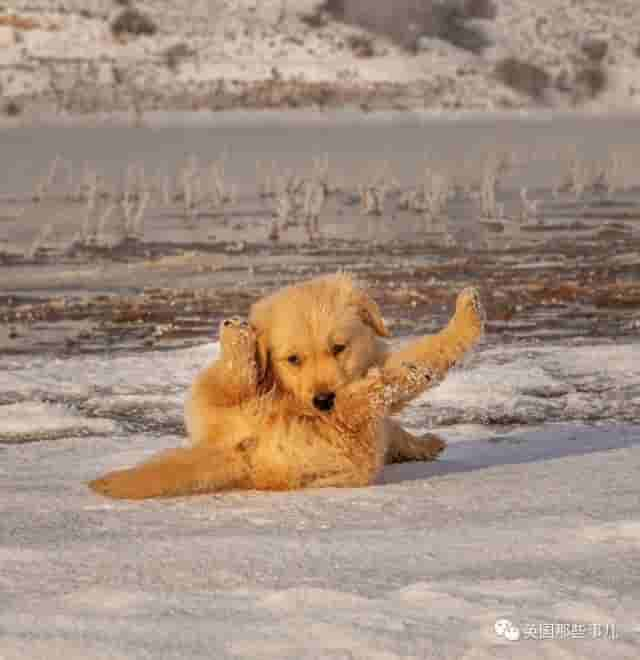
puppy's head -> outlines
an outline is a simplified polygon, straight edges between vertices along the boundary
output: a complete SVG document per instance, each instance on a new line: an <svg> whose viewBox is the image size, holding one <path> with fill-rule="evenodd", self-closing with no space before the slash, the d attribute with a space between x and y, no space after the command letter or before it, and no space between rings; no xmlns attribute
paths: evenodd
<svg viewBox="0 0 640 660"><path fill-rule="evenodd" d="M376 303L346 275L339 274L319 278L285 288L254 304L250 313L250 323L256 332L258 343L258 359L263 382L270 383L299 400L303 407L312 407L321 413L332 410L337 388L363 376L369 368L380 360L383 350L379 337L389 335Z"/></svg>

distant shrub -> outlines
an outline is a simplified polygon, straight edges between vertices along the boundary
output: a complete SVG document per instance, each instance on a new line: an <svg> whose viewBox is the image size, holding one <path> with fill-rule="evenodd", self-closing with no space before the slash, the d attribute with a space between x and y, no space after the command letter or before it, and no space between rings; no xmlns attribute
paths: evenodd
<svg viewBox="0 0 640 660"><path fill-rule="evenodd" d="M491 0L467 0L464 4L464 13L467 19L475 19L494 20L497 16L497 4Z"/></svg>
<svg viewBox="0 0 640 660"><path fill-rule="evenodd" d="M576 75L575 81L578 89L582 91L584 96L588 98L594 98L604 91L607 86L608 80L607 73L602 67L596 66L587 66L579 71Z"/></svg>
<svg viewBox="0 0 640 660"><path fill-rule="evenodd" d="M346 4L347 0L324 0L318 7L319 10L325 12L329 14L336 20L342 20L345 18L346 8Z"/></svg>
<svg viewBox="0 0 640 660"><path fill-rule="evenodd" d="M542 68L514 57L507 57L498 62L495 68L495 74L498 79L506 85L537 100L543 99L547 90L551 83L551 76Z"/></svg>
<svg viewBox="0 0 640 660"><path fill-rule="evenodd" d="M300 15L300 20L309 27L314 29L318 29L326 26L328 22L327 13L318 5L312 12Z"/></svg>
<svg viewBox="0 0 640 660"><path fill-rule="evenodd" d="M440 2L432 0L325 0L318 8L329 15L334 19L385 35L407 49L415 52L418 48L418 40L423 36L443 39L458 47L478 53L491 44L488 38L479 27L468 23L469 19L482 18L495 18L497 11L495 3L491 0L447 0Z"/></svg>
<svg viewBox="0 0 640 660"><path fill-rule="evenodd" d="M193 55L194 51L185 43L181 42L170 47L165 50L164 55L166 59L166 64L168 68L175 72L178 68L182 60Z"/></svg>
<svg viewBox="0 0 640 660"><path fill-rule="evenodd" d="M129 34L137 36L142 35L154 35L157 31L157 27L150 17L144 13L131 7L124 10L115 18L111 24L111 30L114 36L118 37L124 34Z"/></svg>
<svg viewBox="0 0 640 660"><path fill-rule="evenodd" d="M22 108L15 100L11 100L4 104L3 109L4 114L9 117L14 117L19 116L22 112Z"/></svg>
<svg viewBox="0 0 640 660"><path fill-rule="evenodd" d="M448 42L459 48L478 54L492 44L485 33L478 28L467 23L470 17L463 9L455 5L443 5L438 7L434 13L432 26L435 30L433 36ZM425 30L424 35L430 36Z"/></svg>
<svg viewBox="0 0 640 660"><path fill-rule="evenodd" d="M375 56L375 51L372 38L362 35L349 35L346 40L347 44L356 56L362 58L369 58Z"/></svg>
<svg viewBox="0 0 640 660"><path fill-rule="evenodd" d="M581 50L591 62L598 63L602 61L607 54L609 45L607 41L600 39L591 38L584 41L581 46Z"/></svg>

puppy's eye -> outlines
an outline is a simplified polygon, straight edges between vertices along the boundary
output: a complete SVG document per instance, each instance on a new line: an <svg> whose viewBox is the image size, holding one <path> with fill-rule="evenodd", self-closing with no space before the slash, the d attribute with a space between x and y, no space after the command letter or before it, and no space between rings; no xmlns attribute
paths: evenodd
<svg viewBox="0 0 640 660"><path fill-rule="evenodd" d="M294 354L287 357L287 361L291 364L297 366L301 365L301 360L299 356Z"/></svg>
<svg viewBox="0 0 640 660"><path fill-rule="evenodd" d="M343 344L335 344L332 349L332 353L335 357L336 356L340 354L345 350L346 346Z"/></svg>

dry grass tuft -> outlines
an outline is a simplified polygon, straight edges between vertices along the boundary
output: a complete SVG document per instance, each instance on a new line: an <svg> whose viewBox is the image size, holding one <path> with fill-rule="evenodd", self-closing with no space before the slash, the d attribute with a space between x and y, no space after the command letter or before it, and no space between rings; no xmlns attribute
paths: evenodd
<svg viewBox="0 0 640 660"><path fill-rule="evenodd" d="M593 180L593 173L589 164L581 158L576 148L572 146L562 158L565 162L565 171L563 177L555 187L553 193L555 197L561 192L568 192L574 195L577 202L590 187Z"/></svg>
<svg viewBox="0 0 640 660"><path fill-rule="evenodd" d="M504 204L498 202L497 199L498 188L502 177L507 173L513 162L513 158L511 154L498 152L489 152L484 159L478 197L481 218L485 220L502 220L504 217Z"/></svg>
<svg viewBox="0 0 640 660"><path fill-rule="evenodd" d="M421 184L417 188L406 193L400 199L399 208L421 214L429 225L445 216L448 202L455 192L454 187L449 177L437 171L428 164L424 171Z"/></svg>
<svg viewBox="0 0 640 660"><path fill-rule="evenodd" d="M361 213L364 215L382 216L385 211L385 203L389 192L398 188L398 184L394 177L389 173L388 163L385 162L380 165L377 172L373 176L367 183L358 186L358 194L360 203Z"/></svg>
<svg viewBox="0 0 640 660"><path fill-rule="evenodd" d="M173 45L164 51L164 55L167 67L172 71L176 72L182 61L194 55L194 51L186 43L182 42Z"/></svg>
<svg viewBox="0 0 640 660"><path fill-rule="evenodd" d="M534 219L538 218L540 214L540 201L528 198L528 190L525 186L520 189L520 201L521 205L520 216L520 221L523 223L527 223Z"/></svg>
<svg viewBox="0 0 640 660"><path fill-rule="evenodd" d="M43 225L34 238L31 245L24 255L29 259L32 260L39 256L41 252L47 249L49 243L53 237L54 233L54 229L52 223L48 223Z"/></svg>
<svg viewBox="0 0 640 660"><path fill-rule="evenodd" d="M144 35L150 36L157 32L157 27L153 21L148 15L133 7L129 7L121 12L111 23L111 30L113 35L117 37L121 37L126 34L137 36Z"/></svg>

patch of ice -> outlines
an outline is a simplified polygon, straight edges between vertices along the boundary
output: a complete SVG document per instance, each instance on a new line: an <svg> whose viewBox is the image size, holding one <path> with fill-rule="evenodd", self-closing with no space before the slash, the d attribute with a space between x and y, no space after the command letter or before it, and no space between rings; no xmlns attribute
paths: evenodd
<svg viewBox="0 0 640 660"><path fill-rule="evenodd" d="M634 520L586 527L584 531L584 536L589 542L602 543L610 543L618 541L629 542L635 543L640 548L640 520Z"/></svg>
<svg viewBox="0 0 640 660"><path fill-rule="evenodd" d="M155 603L153 596L140 591L126 591L96 587L91 587L85 590L79 590L63 596L62 603L66 608L83 612L106 612L110 610L121 615L125 612L130 615L137 611L147 609Z"/></svg>
<svg viewBox="0 0 640 660"><path fill-rule="evenodd" d="M47 556L43 552L35 550L24 549L14 546L0 546L0 564L4 563L19 562L41 562Z"/></svg>
<svg viewBox="0 0 640 660"><path fill-rule="evenodd" d="M101 419L82 418L66 410L63 406L37 402L26 402L0 406L0 443L19 443L85 435L101 436L113 433L117 426L109 420Z"/></svg>
<svg viewBox="0 0 640 660"><path fill-rule="evenodd" d="M540 348L499 348L476 352L465 368L453 370L439 387L429 391L403 413L404 422L413 427L465 425L536 425L550 422L615 420L632 422L640 418L640 365L635 344L610 345L595 347L552 345ZM0 406L0 414L6 422L0 432L0 440L7 442L10 435L20 441L80 433L109 434L116 426L124 431L163 430L183 435L183 401L194 376L206 364L217 357L220 346L216 343L177 351L118 356L86 356L64 360L41 357L0 361L0 394L15 407Z"/></svg>
<svg viewBox="0 0 640 660"><path fill-rule="evenodd" d="M452 372L438 388L428 392L420 399L418 408L409 416L410 421L427 413L432 424L471 423L534 424L552 421L617 419L631 421L640 419L640 362L637 358L637 344L592 347L552 346L538 349L502 348L476 353L469 367Z"/></svg>

